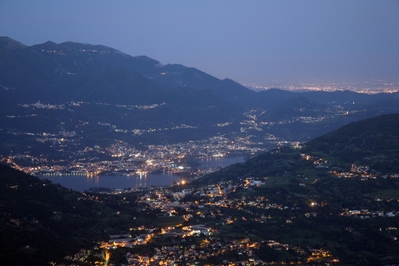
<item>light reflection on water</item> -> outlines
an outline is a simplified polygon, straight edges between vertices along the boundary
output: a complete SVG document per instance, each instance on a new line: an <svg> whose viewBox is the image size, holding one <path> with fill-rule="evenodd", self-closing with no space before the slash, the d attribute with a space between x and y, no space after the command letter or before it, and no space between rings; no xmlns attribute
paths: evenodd
<svg viewBox="0 0 399 266"><path fill-rule="evenodd" d="M178 176L171 173L166 172L164 173L154 173L128 176L124 175L96 176L72 175L61 175L40 177L48 179L52 182L61 184L63 186L74 190L81 191L87 190L92 187L99 187L120 189L129 188L149 187L154 186L166 186L171 185L174 181L178 182L181 178Z"/></svg>
<svg viewBox="0 0 399 266"><path fill-rule="evenodd" d="M228 157L218 158L220 157L212 158L206 158L198 160L201 164L200 168L209 168L207 167L216 168L222 168L228 166L232 164L239 163L244 161L244 158L240 156L241 157Z"/></svg>
<svg viewBox="0 0 399 266"><path fill-rule="evenodd" d="M133 188L157 186L170 186L174 181L179 182L181 177L170 172L160 172L158 173L151 173L131 176L123 175L97 176L73 175L60 175L39 177L48 179L54 183L58 183L67 188L79 191L83 191L93 187L115 188L116 189ZM201 164L200 168L221 168L239 162L243 162L243 157L233 157L229 158L218 158L204 159L198 160Z"/></svg>

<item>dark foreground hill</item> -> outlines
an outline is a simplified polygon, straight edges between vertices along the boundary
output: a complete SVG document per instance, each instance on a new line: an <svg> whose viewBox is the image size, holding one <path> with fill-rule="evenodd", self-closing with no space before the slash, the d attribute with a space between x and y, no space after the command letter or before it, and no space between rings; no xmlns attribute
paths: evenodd
<svg viewBox="0 0 399 266"><path fill-rule="evenodd" d="M74 254L81 248L93 245L93 241L98 234L98 217L94 203L80 200L81 194L44 180L28 175L4 165L0 165L0 236L2 240L0 244L0 259L2 265L46 265L51 261L58 261L68 254Z"/></svg>

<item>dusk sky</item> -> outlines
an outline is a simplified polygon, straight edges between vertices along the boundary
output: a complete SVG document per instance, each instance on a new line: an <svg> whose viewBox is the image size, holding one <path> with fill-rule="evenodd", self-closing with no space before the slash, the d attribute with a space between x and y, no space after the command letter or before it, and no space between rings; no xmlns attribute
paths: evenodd
<svg viewBox="0 0 399 266"><path fill-rule="evenodd" d="M222 79L229 78L244 84L268 85L277 79L287 82L330 82L363 81L372 79L399 80L399 0L374 1L364 0L340 0L328 1L316 0L258 1L212 0L192 1L188 0L148 1L58 0L17 0L0 0L0 35L10 37L27 45L39 44L50 40L59 43L67 41L106 45L133 56L145 55L157 60L163 64L176 63L196 68Z"/></svg>

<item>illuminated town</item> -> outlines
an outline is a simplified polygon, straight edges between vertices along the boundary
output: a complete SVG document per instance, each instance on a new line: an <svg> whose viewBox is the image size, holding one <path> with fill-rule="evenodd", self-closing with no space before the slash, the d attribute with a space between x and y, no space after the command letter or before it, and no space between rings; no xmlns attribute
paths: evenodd
<svg viewBox="0 0 399 266"><path fill-rule="evenodd" d="M117 199L121 210L115 213L115 217L124 216L123 207L131 204L128 195L136 195L137 215L133 220L143 216L155 217L159 220L167 221L168 225L158 226L150 223L132 227L124 232L108 235L107 239L98 243L93 249L99 259L98 263L106 263L115 251L120 250L126 260L126 265L179 265L183 264L206 265L214 264L233 265L315 265L332 265L340 263L340 259L327 249L314 246L306 242L297 245L289 244L271 238L265 239L256 234L266 226L273 227L277 222L289 230L304 219L312 220L323 214L328 207L328 202L315 199L308 199L305 205L291 205L263 195L257 196L250 196L251 191L258 188L270 186L276 182L284 182L278 177L251 177L194 188L190 188L185 182L168 187L140 188L125 190L111 190L99 192L84 192L82 200L103 202ZM301 154L302 160L312 163L316 171L324 171L337 178L359 179L364 181L379 179L398 179L399 174L385 176L371 175L368 171L368 167L352 164L346 172L330 171L331 162L308 154ZM328 214L342 219L353 218L363 220L398 217L399 213L395 208L390 210L378 209L358 209L342 208L337 214ZM276 257L276 261L266 261L261 259L259 254L266 249L270 252L286 252L294 257L288 260L282 261ZM297 187L312 186L318 182L318 178L297 177ZM83 250L77 254L65 257L72 261L85 261L89 256L89 251ZM391 225L382 229L396 241L397 227ZM235 234L223 235L236 227L241 229ZM389 201L392 199L374 198L374 202ZM237 197L238 191L245 191L247 196ZM354 232L355 228L345 227L348 233ZM245 224L252 226L246 229Z"/></svg>
<svg viewBox="0 0 399 266"><path fill-rule="evenodd" d="M390 81L390 82L382 80L370 80L362 83L356 82L358 83L334 83L312 82L307 83L301 82L296 83L283 81L275 81L270 83L273 85L250 84L246 84L247 87L258 91L266 90L272 88L278 88L290 91L322 91L326 92L343 91L345 90L352 91L359 93L371 94L384 93L394 93L399 91L399 81Z"/></svg>

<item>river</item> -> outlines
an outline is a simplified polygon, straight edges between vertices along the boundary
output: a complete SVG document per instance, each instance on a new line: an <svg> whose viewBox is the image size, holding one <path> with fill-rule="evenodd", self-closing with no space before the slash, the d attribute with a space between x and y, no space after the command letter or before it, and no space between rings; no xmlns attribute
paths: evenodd
<svg viewBox="0 0 399 266"><path fill-rule="evenodd" d="M144 175L138 175L128 176L122 175L96 176L90 177L83 175L67 175L51 176L39 177L48 179L54 183L58 183L63 186L78 191L83 191L93 187L99 187L120 189L127 188L149 187L154 186L166 186L171 185L174 181L179 182L182 178L169 172L151 173ZM202 159L197 161L201 164L200 168L222 168L235 163L243 162L243 157L230 157L226 158L222 158Z"/></svg>

